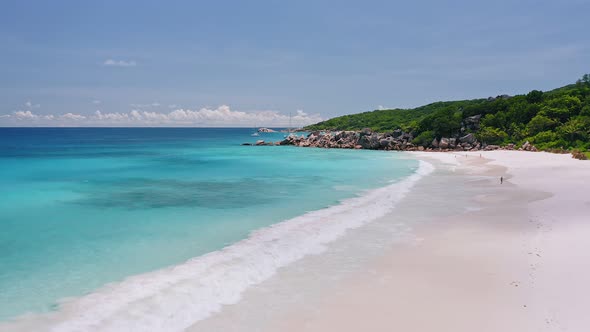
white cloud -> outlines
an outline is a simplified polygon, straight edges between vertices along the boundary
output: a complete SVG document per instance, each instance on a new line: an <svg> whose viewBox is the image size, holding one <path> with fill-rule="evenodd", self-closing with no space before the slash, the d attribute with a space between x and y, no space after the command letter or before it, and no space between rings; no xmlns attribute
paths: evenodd
<svg viewBox="0 0 590 332"><path fill-rule="evenodd" d="M92 114L88 115L69 113L58 115L38 115L29 110L25 111L17 111L10 115L1 117L0 125L22 125L24 121L34 125L47 126L130 126L184 126L215 127L249 127L253 126L284 127L291 123L294 128L322 121L321 117L317 114L310 115L302 110L297 110L289 120L289 115L273 111L256 111L248 112L231 110L229 106L223 105L217 108L202 108L197 110L185 109L178 109L167 112L146 111L134 109L126 113L113 112L113 113L103 112L99 110Z"/></svg>
<svg viewBox="0 0 590 332"><path fill-rule="evenodd" d="M125 113L108 113L104 114L99 110L97 110L94 116L100 121L124 121L129 119L129 115Z"/></svg>
<svg viewBox="0 0 590 332"><path fill-rule="evenodd" d="M105 66L125 67L133 67L137 65L136 61L132 60L127 61L125 60L120 60L108 59L103 62L104 67Z"/></svg>
<svg viewBox="0 0 590 332"><path fill-rule="evenodd" d="M15 119L19 121L25 121L30 120L34 121L43 120L53 120L55 116L51 115L40 115L36 114L29 110L25 111L20 110L22 111L14 111L12 115L4 116L2 117L6 118L10 117Z"/></svg>
<svg viewBox="0 0 590 332"><path fill-rule="evenodd" d="M30 101L28 101L24 104L27 109L41 108L39 107L42 105L38 104L34 104Z"/></svg>
<svg viewBox="0 0 590 332"><path fill-rule="evenodd" d="M92 103L96 105L100 105L101 103L101 101L99 100L93 100Z"/></svg>
<svg viewBox="0 0 590 332"><path fill-rule="evenodd" d="M61 115L61 119L72 120L76 121L86 119L86 116L81 115L79 114L68 113Z"/></svg>
<svg viewBox="0 0 590 332"><path fill-rule="evenodd" d="M16 111L15 113L14 111L14 116L19 119L33 119L38 118L38 115L36 115L30 111Z"/></svg>
<svg viewBox="0 0 590 332"><path fill-rule="evenodd" d="M146 104L130 104L131 107L136 108L144 108L157 107L161 106L161 104L157 102L152 102L154 103Z"/></svg>

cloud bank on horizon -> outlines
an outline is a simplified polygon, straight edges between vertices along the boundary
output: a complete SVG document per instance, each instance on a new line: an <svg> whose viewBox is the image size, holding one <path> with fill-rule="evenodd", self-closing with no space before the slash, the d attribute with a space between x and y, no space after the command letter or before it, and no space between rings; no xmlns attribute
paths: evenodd
<svg viewBox="0 0 590 332"><path fill-rule="evenodd" d="M249 127L255 126L278 127L285 127L291 124L297 127L323 121L319 114L309 114L299 109L291 116L274 111L258 111L248 112L231 110L226 104L216 108L202 108L197 110L185 109L178 109L168 112L147 111L135 109L128 112L104 112L97 109L93 114L85 115L68 112L63 114L40 114L33 111L29 104L25 104L28 109L15 111L10 114L0 115L0 126L12 126L79 127L89 126L104 127L129 126L148 127Z"/></svg>

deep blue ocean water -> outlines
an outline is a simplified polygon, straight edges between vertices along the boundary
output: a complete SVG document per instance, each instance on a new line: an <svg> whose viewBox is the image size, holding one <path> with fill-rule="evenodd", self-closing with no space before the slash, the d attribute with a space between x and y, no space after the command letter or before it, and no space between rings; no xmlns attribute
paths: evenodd
<svg viewBox="0 0 590 332"><path fill-rule="evenodd" d="M247 237L251 231L315 210L338 204L340 200L358 195L364 190L382 186L410 175L417 167L417 161L401 158L399 154L377 151L339 150L270 146L239 146L244 142L254 142L257 138L275 141L284 138L282 133L262 133L260 137L251 137L251 129L159 128L0 128L0 320L32 312L42 312L55 309L59 300L83 295L108 283L119 281L126 277L181 263L193 257L217 250Z"/></svg>

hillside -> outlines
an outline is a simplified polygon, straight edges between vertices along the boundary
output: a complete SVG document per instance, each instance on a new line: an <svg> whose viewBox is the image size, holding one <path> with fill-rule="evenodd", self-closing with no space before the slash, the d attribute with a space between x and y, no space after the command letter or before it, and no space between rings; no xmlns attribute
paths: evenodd
<svg viewBox="0 0 590 332"><path fill-rule="evenodd" d="M434 138L453 137L473 133L482 143L503 145L514 143L518 145L528 141L541 149L567 149L590 150L590 75L586 74L574 84L569 85L547 92L534 90L525 95L507 96L500 96L493 98L442 102L438 102L412 109L399 109L379 110L338 117L305 127L306 130L358 130L369 128L377 132L388 132L398 129L412 133L413 144L428 145ZM475 126L464 126L473 118L478 120Z"/></svg>

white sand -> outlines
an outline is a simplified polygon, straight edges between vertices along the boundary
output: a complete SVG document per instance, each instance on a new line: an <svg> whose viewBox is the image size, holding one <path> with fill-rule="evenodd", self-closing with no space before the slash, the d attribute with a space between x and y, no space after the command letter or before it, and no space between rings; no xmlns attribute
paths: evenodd
<svg viewBox="0 0 590 332"><path fill-rule="evenodd" d="M359 272L344 281L338 290L324 295L318 308L312 313L293 312L274 319L265 330L278 331L466 331L590 331L590 162L574 160L568 155L503 151L478 153L417 153L418 158L435 159L452 165L453 170L473 179L471 186L479 193L473 198L483 209L439 218L416 229L417 245L400 245L390 249L371 264L373 273ZM448 187L464 184L449 177ZM498 184L500 175L507 179L503 185ZM490 176L482 181L481 175Z"/></svg>

